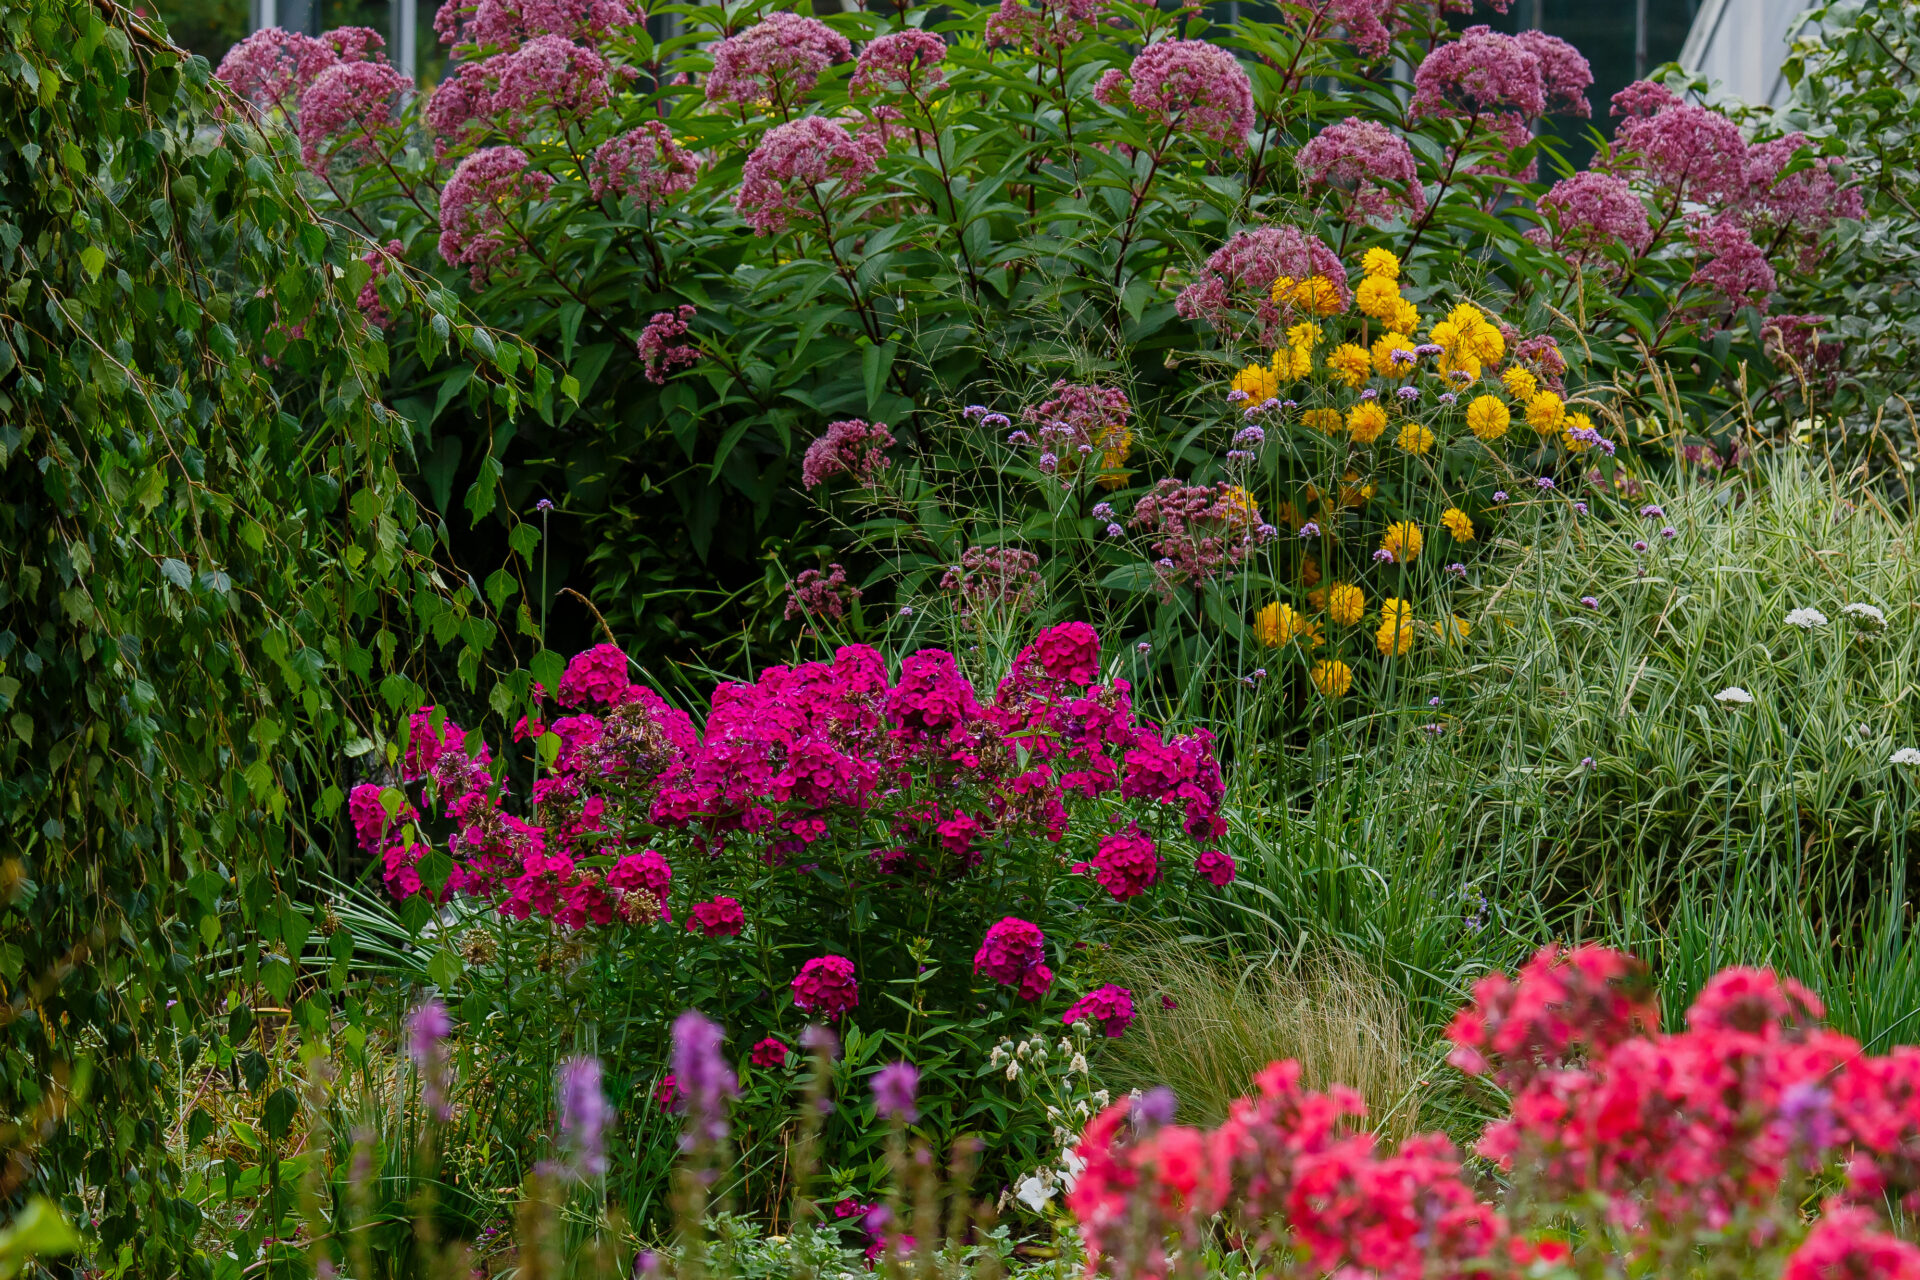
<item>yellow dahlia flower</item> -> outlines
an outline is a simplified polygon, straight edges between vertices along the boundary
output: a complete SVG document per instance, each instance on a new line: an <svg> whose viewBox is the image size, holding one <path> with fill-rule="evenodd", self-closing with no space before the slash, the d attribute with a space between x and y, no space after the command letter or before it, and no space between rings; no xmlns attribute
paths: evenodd
<svg viewBox="0 0 1920 1280"><path fill-rule="evenodd" d="M1484 441L1497 440L1508 431L1512 415L1506 404L1490 394L1483 394L1471 402L1467 411L1467 424L1476 437Z"/></svg>
<svg viewBox="0 0 1920 1280"><path fill-rule="evenodd" d="M1320 660L1311 670L1310 677L1314 685L1325 698L1337 698L1346 694L1352 686L1352 669L1345 663L1338 660Z"/></svg>

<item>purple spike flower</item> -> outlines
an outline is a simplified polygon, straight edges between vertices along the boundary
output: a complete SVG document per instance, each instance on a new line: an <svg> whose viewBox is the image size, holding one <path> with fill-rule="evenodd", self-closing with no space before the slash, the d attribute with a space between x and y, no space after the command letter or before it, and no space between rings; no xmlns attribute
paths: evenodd
<svg viewBox="0 0 1920 1280"><path fill-rule="evenodd" d="M697 1011L689 1010L676 1019L672 1031L674 1076L685 1097L688 1122L681 1146L688 1149L701 1142L718 1142L726 1137L728 1130L724 1099L738 1096L738 1079L721 1054L722 1028Z"/></svg>
<svg viewBox="0 0 1920 1280"><path fill-rule="evenodd" d="M605 1176L607 1169L604 1134L614 1114L603 1093L601 1065L596 1058L578 1055L561 1063L557 1076L560 1138L569 1156L569 1167L582 1178Z"/></svg>
<svg viewBox="0 0 1920 1280"><path fill-rule="evenodd" d="M423 1107L443 1123L451 1118L450 1103L446 1094L448 1082L445 1042L452 1029L446 1009L437 1001L430 999L422 1003L409 1017L407 1023L408 1054L421 1076L421 1099Z"/></svg>
<svg viewBox="0 0 1920 1280"><path fill-rule="evenodd" d="M919 1072L911 1063L896 1062L882 1068L874 1077L873 1090L877 1115L886 1118L898 1118L905 1122L911 1123L919 1118L916 1102Z"/></svg>

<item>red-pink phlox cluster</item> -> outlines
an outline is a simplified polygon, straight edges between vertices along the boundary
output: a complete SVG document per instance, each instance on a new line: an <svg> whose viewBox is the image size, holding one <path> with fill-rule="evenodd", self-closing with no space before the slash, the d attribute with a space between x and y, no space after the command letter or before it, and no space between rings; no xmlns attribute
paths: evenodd
<svg viewBox="0 0 1920 1280"><path fill-rule="evenodd" d="M1290 313L1271 300L1271 285L1281 275L1297 281L1318 275L1333 283L1343 308L1352 304L1345 269L1337 255L1318 237L1286 225L1257 228L1237 233L1208 259L1202 278L1183 289L1176 299L1176 312L1185 319L1203 320L1222 333L1236 330L1238 315L1251 311L1259 326L1258 341L1271 345L1281 327L1290 320Z"/></svg>
<svg viewBox="0 0 1920 1280"><path fill-rule="evenodd" d="M974 972L1003 985L1016 987L1020 998L1029 1001L1037 999L1050 989L1055 975L1044 962L1045 938L1039 926L1009 915L989 928L975 956Z"/></svg>
<svg viewBox="0 0 1920 1280"><path fill-rule="evenodd" d="M869 487L890 464L885 451L895 443L887 423L853 419L830 422L825 432L810 443L802 459L802 485L810 489L836 476L846 475L858 486Z"/></svg>
<svg viewBox="0 0 1920 1280"><path fill-rule="evenodd" d="M1416 70L1410 110L1413 117L1462 115L1482 117L1506 112L1530 119L1545 114L1548 108L1548 91L1541 57L1517 37L1496 33L1484 24L1467 28L1458 40L1442 44L1429 53Z"/></svg>
<svg viewBox="0 0 1920 1280"><path fill-rule="evenodd" d="M1068 1195L1094 1270L1109 1270L1123 1258L1134 1275L1164 1274L1166 1242L1194 1248L1217 1213L1267 1247L1279 1244L1298 1252L1312 1274L1372 1275L1402 1280L1490 1275L1508 1232L1502 1216L1476 1199L1450 1143L1440 1134L1415 1135L1390 1156L1379 1153L1371 1134L1349 1132L1347 1121L1365 1113L1357 1094L1339 1086L1325 1094L1302 1091L1297 1062L1274 1062L1256 1076L1257 1095L1237 1100L1228 1119L1212 1132L1149 1121L1138 1103L1122 1102L1105 1110L1088 1125L1076 1152L1086 1164ZM1127 1257L1145 1245L1147 1258Z"/></svg>
<svg viewBox="0 0 1920 1280"><path fill-rule="evenodd" d="M1114 984L1106 984L1095 989L1079 999L1063 1015L1063 1024L1073 1025L1085 1019L1093 1021L1107 1038L1120 1038L1136 1017L1131 990Z"/></svg>
<svg viewBox="0 0 1920 1280"><path fill-rule="evenodd" d="M749 1060L753 1066L768 1069L776 1068L784 1066L791 1051L787 1045L776 1037L768 1036L755 1044L750 1051Z"/></svg>
<svg viewBox="0 0 1920 1280"><path fill-rule="evenodd" d="M949 566L940 581L941 590L958 592L962 599L961 613L966 614L976 609L1002 609L1018 612L1031 605L1044 584L1037 554L1017 547L969 547L962 553L960 564Z"/></svg>
<svg viewBox="0 0 1920 1280"><path fill-rule="evenodd" d="M601 144L594 152L590 188L595 199L630 196L650 209L658 209L674 196L691 189L697 175L700 159L675 141L668 126L659 120L650 120Z"/></svg>
<svg viewBox="0 0 1920 1280"><path fill-rule="evenodd" d="M739 936L743 930L745 921L744 911L738 900L731 897L720 896L708 901L695 904L690 910L686 927L689 932L698 932L706 937Z"/></svg>
<svg viewBox="0 0 1920 1280"><path fill-rule="evenodd" d="M1189 485L1168 477L1137 502L1128 523L1149 535L1151 551L1159 558L1155 564L1155 585L1163 599L1171 599L1176 587L1200 588L1224 572L1230 575L1256 546L1274 535L1270 527L1263 524L1250 499L1224 481L1211 486Z"/></svg>
<svg viewBox="0 0 1920 1280"><path fill-rule="evenodd" d="M299 136L303 163L314 172L322 172L331 156L343 152L364 157L377 148L376 132L392 125L395 96L411 89L413 81L382 61L339 61L318 74L299 95Z"/></svg>
<svg viewBox="0 0 1920 1280"><path fill-rule="evenodd" d="M1237 874L1237 864L1231 856L1219 850L1203 850L1196 858L1195 870L1199 877L1218 887L1224 887L1233 882Z"/></svg>
<svg viewBox="0 0 1920 1280"><path fill-rule="evenodd" d="M673 311L654 313L636 341L636 352L642 364L644 374L650 382L661 385L674 367L696 364L702 355L698 347L677 341L687 334L691 321L698 312L692 304L682 304Z"/></svg>
<svg viewBox="0 0 1920 1280"><path fill-rule="evenodd" d="M512 251L521 234L513 227L513 220L525 221L527 204L543 199L555 181L547 174L531 169L526 153L512 146L496 146L476 151L462 160L441 191L439 252L450 266L468 266L475 287L484 286L491 265Z"/></svg>
<svg viewBox="0 0 1920 1280"><path fill-rule="evenodd" d="M834 562L825 569L805 569L798 574L791 587L784 615L788 621L799 619L835 621L845 616L854 601L862 596L862 591L848 582L844 567Z"/></svg>
<svg viewBox="0 0 1920 1280"><path fill-rule="evenodd" d="M1539 209L1547 218L1548 226L1530 229L1526 234L1537 243L1555 248L1575 263L1605 259L1608 246L1620 245L1631 258L1638 258L1652 245L1653 231L1645 205L1624 180L1611 174L1589 169L1560 180L1539 200Z"/></svg>
<svg viewBox="0 0 1920 1280"><path fill-rule="evenodd" d="M1874 1213L1830 1201L1824 1208L1822 1217L1783 1268L1780 1280L1920 1280L1920 1248L1883 1230Z"/></svg>
<svg viewBox="0 0 1920 1280"><path fill-rule="evenodd" d="M713 46L713 68L705 84L708 101L764 108L776 105L791 107L810 91L825 68L852 55L850 42L818 19L787 12L775 12L762 22Z"/></svg>
<svg viewBox="0 0 1920 1280"><path fill-rule="evenodd" d="M796 217L824 223L830 228L831 218L821 204L820 186L832 183L832 199L848 199L862 192L884 149L878 137L857 138L837 123L818 116L806 116L770 129L744 164L742 183L732 203L758 235L777 235Z"/></svg>
<svg viewBox="0 0 1920 1280"><path fill-rule="evenodd" d="M902 94L919 99L944 87L946 82L941 68L947 49L945 42L937 35L919 28L882 36L872 41L861 51L849 87L852 96Z"/></svg>
<svg viewBox="0 0 1920 1280"><path fill-rule="evenodd" d="M1201 40L1169 40L1150 45L1134 59L1130 69L1132 84L1130 100L1137 110L1172 133L1209 139L1237 152L1245 149L1246 135L1253 125L1254 111L1251 86L1246 71L1229 51Z"/></svg>
<svg viewBox="0 0 1920 1280"><path fill-rule="evenodd" d="M1415 217L1425 209L1425 198L1412 152L1405 140L1380 124L1351 117L1324 130L1302 148L1295 159L1309 188L1331 186L1348 194L1348 220L1355 223L1391 218L1398 210Z"/></svg>
<svg viewBox="0 0 1920 1280"><path fill-rule="evenodd" d="M803 1010L819 1014L831 1022L858 1005L858 989L852 962L844 956L828 955L807 960L791 983L795 1006Z"/></svg>
<svg viewBox="0 0 1920 1280"><path fill-rule="evenodd" d="M1184 808L1183 828L1197 840L1213 840L1225 835L1226 824L1218 811L1226 786L1213 748L1214 736L1204 728L1163 741L1155 729L1137 730L1132 747L1126 754L1122 795L1131 798L1143 798Z"/></svg>

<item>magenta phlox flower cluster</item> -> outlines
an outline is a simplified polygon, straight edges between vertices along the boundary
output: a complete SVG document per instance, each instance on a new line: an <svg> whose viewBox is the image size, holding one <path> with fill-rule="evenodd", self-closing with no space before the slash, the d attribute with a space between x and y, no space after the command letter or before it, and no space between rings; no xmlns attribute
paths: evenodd
<svg viewBox="0 0 1920 1280"><path fill-rule="evenodd" d="M947 51L946 43L937 35L919 28L882 36L870 42L860 53L849 87L851 96L904 95L918 100L941 89L946 83L941 66Z"/></svg>
<svg viewBox="0 0 1920 1280"><path fill-rule="evenodd" d="M1134 60L1129 71L1132 82L1130 100L1135 109L1173 134L1211 140L1233 151L1243 151L1254 117L1251 84L1246 72L1231 52L1202 40L1170 40L1149 45Z"/></svg>
<svg viewBox="0 0 1920 1280"><path fill-rule="evenodd" d="M877 159L885 152L877 137L856 138L838 123L816 116L806 116L770 129L744 164L742 184L732 202L757 235L777 235L796 218L830 222L825 202L858 196L877 167ZM819 189L831 184L830 192L824 196Z"/></svg>
<svg viewBox="0 0 1920 1280"><path fill-rule="evenodd" d="M360 257L371 268L371 274L356 297L356 305L371 325L384 329L391 325L392 317L380 299L378 284L388 273L391 262L401 259L404 252L404 244L395 238L382 246L376 245Z"/></svg>
<svg viewBox="0 0 1920 1280"><path fill-rule="evenodd" d="M789 108L804 98L827 67L852 55L850 42L818 19L787 12L774 12L764 21L713 46L713 67L705 86L709 102L766 108L776 106Z"/></svg>
<svg viewBox="0 0 1920 1280"><path fill-rule="evenodd" d="M1358 225L1368 221L1383 221L1400 212L1416 217L1425 209L1425 197L1412 151L1404 139L1378 123L1350 117L1322 131L1302 148L1295 159L1309 189L1329 186L1348 193L1348 220Z"/></svg>
<svg viewBox="0 0 1920 1280"><path fill-rule="evenodd" d="M1549 225L1530 229L1526 234L1537 243L1554 248L1576 264L1606 260L1608 247L1618 245L1632 258L1638 258L1652 245L1653 231L1645 204L1624 179L1605 172L1589 169L1560 180L1539 200L1539 208Z"/></svg>
<svg viewBox="0 0 1920 1280"><path fill-rule="evenodd" d="M697 363L702 356L698 347L677 341L688 333L690 322L698 312L692 304L682 304L673 311L655 312L636 341L636 351L647 379L657 385L662 385L673 368Z"/></svg>
<svg viewBox="0 0 1920 1280"><path fill-rule="evenodd" d="M1496 114L1515 114L1523 118L1539 117L1548 110L1548 92L1541 57L1524 42L1481 25L1467 28L1457 40L1438 45L1416 68L1410 111L1414 118L1465 115L1476 118Z"/></svg>
<svg viewBox="0 0 1920 1280"><path fill-rule="evenodd" d="M1271 285L1281 275L1300 281L1317 275L1333 283L1343 308L1352 304L1345 269L1338 256L1318 237L1285 224L1240 231L1208 258L1203 275L1176 297L1176 311L1182 318L1205 321L1222 334L1238 329L1237 316L1250 311L1259 326L1258 341L1269 346L1287 319L1287 312L1271 300Z"/></svg>
<svg viewBox="0 0 1920 1280"><path fill-rule="evenodd" d="M941 590L958 593L960 597L959 613L966 616L977 610L1020 612L1032 604L1044 586L1037 554L1017 547L970 547L963 552L959 563L948 568L940 580Z"/></svg>
<svg viewBox="0 0 1920 1280"><path fill-rule="evenodd" d="M1237 874L1237 864L1231 856L1221 851L1208 849L1196 856L1195 871L1198 876L1218 888L1222 888L1233 882Z"/></svg>
<svg viewBox="0 0 1920 1280"><path fill-rule="evenodd" d="M988 47L1010 47L1030 50L1037 54L1055 53L1079 41L1091 25L1103 19L1107 11L1105 0L1038 0L1038 5L1030 5L1021 0L1001 0L996 13L985 21L985 36Z"/></svg>
<svg viewBox="0 0 1920 1280"><path fill-rule="evenodd" d="M1223 481L1211 486L1187 485L1168 477L1136 503L1129 524L1147 534L1156 562L1156 586L1164 599L1170 599L1176 587L1200 588L1223 574L1231 574L1263 538L1266 527L1244 494Z"/></svg>
<svg viewBox="0 0 1920 1280"><path fill-rule="evenodd" d="M596 43L621 30L645 22L645 13L619 0L479 0L476 5L463 0L444 0L434 18L434 28L441 41L462 55L478 51L511 51L545 35Z"/></svg>
<svg viewBox="0 0 1920 1280"><path fill-rule="evenodd" d="M1107 1038L1120 1038L1136 1017L1130 989L1113 984L1106 984L1090 992L1072 1005L1063 1016L1063 1023L1071 1025L1088 1018L1097 1024Z"/></svg>
<svg viewBox="0 0 1920 1280"><path fill-rule="evenodd" d="M1025 920L1008 915L989 928L975 956L974 972L1000 984L1017 988L1020 999L1036 1000L1050 989L1055 975L1045 963L1045 936L1039 927Z"/></svg>
<svg viewBox="0 0 1920 1280"><path fill-rule="evenodd" d="M844 568L836 562L824 569L805 569L798 574L791 588L784 615L788 621L802 618L814 621L834 621L844 617L854 601L862 596L862 591L849 583Z"/></svg>
<svg viewBox="0 0 1920 1280"><path fill-rule="evenodd" d="M395 96L411 89L413 81L382 61L339 61L318 74L298 96L299 132L302 161L313 172L323 172L330 157L340 152L365 157L377 148L377 132L392 125Z"/></svg>
<svg viewBox="0 0 1920 1280"><path fill-rule="evenodd" d="M229 49L216 71L217 77L238 95L262 110L291 111L299 95L318 75L339 61L339 55L325 41L272 26L252 33Z"/></svg>
<svg viewBox="0 0 1920 1280"><path fill-rule="evenodd" d="M832 1021L856 1007L859 1001L854 965L849 959L835 954L808 959L791 983L795 1007L805 1011L818 1014Z"/></svg>
<svg viewBox="0 0 1920 1280"><path fill-rule="evenodd" d="M1212 845L1223 830L1221 773L1207 734L1170 736L1135 717L1126 681L1101 683L1100 637L1086 623L1070 622L1039 630L984 702L951 653L930 649L907 655L893 680L882 656L869 646L842 646L831 661L764 668L753 681L716 687L703 731L649 688L631 683L631 663L615 645L598 645L572 658L549 696L515 727L515 741L546 744L548 761L529 794L530 819L517 815L484 742L428 707L412 716L397 782L407 801L389 815L378 782L355 787L347 809L364 848L382 858L390 890L398 897L421 892L421 812L430 809L454 827L445 844L453 866L442 893L484 898L510 919L548 919L564 928L649 927L671 918L676 880L664 840L680 840L710 858L740 840L747 861L806 874L824 851L872 842L858 865L877 877L957 878L971 874L1019 837L1059 843L1071 832L1070 804L1133 802L1139 816L1170 810L1195 841ZM1115 896L1134 897L1163 879L1154 840L1136 823L1102 842L1094 872ZM743 929L747 907L735 896L683 904L688 933L708 937L735 936ZM1031 1000L1046 992L1050 976L1027 964L1010 984ZM650 849L624 844L636 818L657 829ZM1218 862L1201 860L1196 873L1211 880Z"/></svg>
<svg viewBox="0 0 1920 1280"><path fill-rule="evenodd" d="M509 217L526 218L526 205L544 198L553 185L552 177L531 168L526 153L511 145L479 149L461 161L441 192L439 252L450 266L468 266L475 287L483 286L494 263L511 252L520 234L515 230Z"/></svg>
<svg viewBox="0 0 1920 1280"><path fill-rule="evenodd" d="M871 486L890 463L885 450L893 446L894 438L887 423L871 423L858 419L832 421L825 432L810 443L803 457L801 472L803 486L811 489L837 476L845 476L861 487Z"/></svg>
<svg viewBox="0 0 1920 1280"><path fill-rule="evenodd" d="M700 159L675 141L666 123L651 119L632 130L610 139L594 150L590 186L594 198L630 197L650 209L658 209L673 197L691 189L697 176Z"/></svg>
<svg viewBox="0 0 1920 1280"><path fill-rule="evenodd" d="M1123 901L1140 895L1160 881L1160 866L1155 842L1134 826L1103 837L1089 868L1096 881L1115 899Z"/></svg>

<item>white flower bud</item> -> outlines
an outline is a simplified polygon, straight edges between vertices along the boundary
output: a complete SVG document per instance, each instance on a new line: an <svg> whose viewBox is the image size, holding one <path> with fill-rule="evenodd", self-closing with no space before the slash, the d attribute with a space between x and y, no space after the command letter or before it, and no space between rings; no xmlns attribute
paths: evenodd
<svg viewBox="0 0 1920 1280"><path fill-rule="evenodd" d="M1016 1060L1009 1060L1005 1072L1005 1078L1010 1081L1018 1079L1020 1072L1020 1063Z"/></svg>
<svg viewBox="0 0 1920 1280"><path fill-rule="evenodd" d="M1075 1053L1068 1066L1068 1075L1076 1074L1089 1074L1089 1066L1084 1055Z"/></svg>
<svg viewBox="0 0 1920 1280"><path fill-rule="evenodd" d="M1093 1092L1092 1097L1096 1105L1103 1108L1109 1105L1111 1100L1109 1092L1104 1089Z"/></svg>

